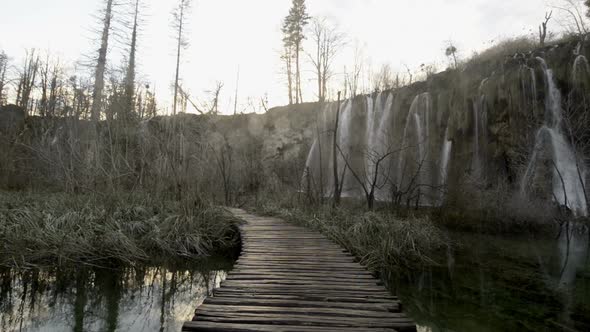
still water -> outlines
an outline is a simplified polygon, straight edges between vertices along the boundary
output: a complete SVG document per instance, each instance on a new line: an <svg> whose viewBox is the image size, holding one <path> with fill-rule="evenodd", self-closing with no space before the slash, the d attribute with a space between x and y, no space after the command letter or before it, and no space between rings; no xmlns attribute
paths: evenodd
<svg viewBox="0 0 590 332"><path fill-rule="evenodd" d="M440 266L406 273L391 279L390 283L403 302L404 308L418 323L422 332L555 331L590 331L590 259L588 231L583 227L569 227L553 237L512 237L481 235L470 233L449 233L454 248L439 254ZM82 268L66 271L54 269L19 271L0 271L0 331L179 331L184 321L191 319L194 310L225 277L231 266L231 262L196 263L190 268L156 266L115 269Z"/></svg>
<svg viewBox="0 0 590 332"><path fill-rule="evenodd" d="M455 244L452 250L440 255L441 266L412 272L391 281L401 298L406 310L420 325L420 331L428 332L451 331L463 332L480 331L590 331L590 261L588 244L589 236L586 227L569 227L553 237L511 237L450 233L450 237Z"/></svg>
<svg viewBox="0 0 590 332"><path fill-rule="evenodd" d="M66 271L55 269L20 271L0 271L0 331L144 331L180 331L183 322L192 318L195 309L214 288L225 278L226 272L232 265L227 262L214 262L187 268L155 266L113 269L83 268Z"/></svg>

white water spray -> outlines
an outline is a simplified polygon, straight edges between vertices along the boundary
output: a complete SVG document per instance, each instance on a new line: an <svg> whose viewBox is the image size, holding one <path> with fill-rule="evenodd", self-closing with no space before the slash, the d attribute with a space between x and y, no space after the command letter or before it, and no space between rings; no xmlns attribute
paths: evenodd
<svg viewBox="0 0 590 332"><path fill-rule="evenodd" d="M579 175L584 172L578 164L575 153L562 130L562 118L561 93L555 83L552 70L548 68L543 58L536 58L540 63L545 74L546 99L545 104L545 125L539 129L536 137L534 150L521 184L521 191L526 194L527 187L533 178L538 161L540 152L546 147L550 147L553 169L552 194L559 204L567 207L576 215L588 215L584 192L584 177Z"/></svg>

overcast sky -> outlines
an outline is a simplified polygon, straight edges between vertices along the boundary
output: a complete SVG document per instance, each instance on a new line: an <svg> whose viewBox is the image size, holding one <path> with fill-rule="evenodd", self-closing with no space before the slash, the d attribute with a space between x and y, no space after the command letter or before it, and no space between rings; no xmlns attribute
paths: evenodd
<svg viewBox="0 0 590 332"><path fill-rule="evenodd" d="M436 62L441 69L446 66L444 55L445 42L453 39L464 58L470 56L473 51L488 48L494 40L534 33L547 8L545 0L307 0L309 15L330 17L347 34L351 47L341 54L337 67L341 68L353 62L352 45L359 43L374 68L389 62L395 70L405 65L416 70L420 64ZM217 80L224 82L225 86L221 96L223 111L231 112L237 69L240 65L240 105L245 105L248 97L258 100L267 93L271 106L286 104L287 98L280 70L281 22L289 9L291 0L194 0L188 35L190 46L183 57L182 74L184 85L193 96L204 99L205 91L212 88ZM20 62L25 49L33 47L59 55L63 62L71 62L82 59L82 54L91 54L98 24L93 16L103 6L104 0L0 0L0 45L16 62ZM172 11L178 0L141 0L145 3L143 30L140 41L140 77L155 84L162 107L169 107L170 89L174 74L174 41L170 24ZM312 76L308 69L303 75L304 84L309 87L304 93L304 100L314 100ZM120 65L121 45L115 44L110 49L111 67ZM556 22L551 28L560 28Z"/></svg>

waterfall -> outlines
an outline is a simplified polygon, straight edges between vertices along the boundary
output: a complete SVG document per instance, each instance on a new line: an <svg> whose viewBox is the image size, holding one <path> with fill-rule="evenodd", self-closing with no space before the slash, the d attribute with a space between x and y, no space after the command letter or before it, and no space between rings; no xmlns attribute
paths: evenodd
<svg viewBox="0 0 590 332"><path fill-rule="evenodd" d="M392 150L392 137L389 128L392 124L394 115L392 112L392 106L394 97L392 93L381 92L376 97L375 103L370 95L367 98L367 105L368 109L367 113L366 138L365 165L367 185L370 186L374 176L375 160L383 156ZM383 174L378 182L382 183L386 182L386 174ZM385 172L384 165L380 163L380 171ZM382 195L383 189L378 189L377 192Z"/></svg>
<svg viewBox="0 0 590 332"><path fill-rule="evenodd" d="M431 184L430 181L428 159L428 151L430 146L429 137L429 127L431 99L429 93L423 93L415 97L412 103L406 119L405 126L403 132L401 149L404 149L400 154L398 163L397 176L398 187L402 189L407 178L405 175L416 176L419 183L415 184L419 186L427 184ZM418 153L412 161L408 156L416 147ZM411 129L412 125L415 132L410 136L409 130ZM414 174L409 174L408 171L417 172Z"/></svg>
<svg viewBox="0 0 590 332"><path fill-rule="evenodd" d="M474 157L477 168L479 165L479 159L480 155L479 150L480 150L479 139L479 111L480 113L479 106L479 100L476 99L473 103L474 103L473 108L473 116L474 124L473 122L474 130Z"/></svg>
<svg viewBox="0 0 590 332"><path fill-rule="evenodd" d="M440 186L444 188L447 184L448 174L449 165L451 156L453 142L449 138L449 129L447 124L447 128L445 131L445 136L442 149L441 156L440 161L441 159L440 166ZM440 204L442 204L445 197L445 191L443 190L440 197Z"/></svg>
<svg viewBox="0 0 590 332"><path fill-rule="evenodd" d="M375 160L380 160L375 197L378 201L391 198L392 190L407 186L403 190L411 189L405 197L423 205L434 205L444 198L430 189L446 184L452 146L447 128L444 139L437 134L438 126L431 126L430 121L434 120L430 93L423 93L415 97L404 120L398 120L401 103L394 103L396 96L393 92L383 92L363 99L347 100L341 103L339 127L336 139L342 153L337 153L338 167L341 176L345 166L344 154L350 165L361 180L370 187L375 176ZM336 111L336 103L328 103L318 121L323 121L322 125L318 125L317 136L307 155L306 168L309 172L304 173L302 180L304 186L308 184L314 186L314 191L318 191L318 184L323 170L323 194L331 195L334 187L331 131ZM342 197L362 197L358 180L348 169L342 183L343 188ZM367 107L366 112L356 107Z"/></svg>
<svg viewBox="0 0 590 332"><path fill-rule="evenodd" d="M320 163L319 156L319 138L316 138L313 143L306 160L305 168L303 176L302 184L306 187L308 183L314 181L314 171L312 163L316 158L316 154L317 156L318 163ZM310 189L312 188L307 188Z"/></svg>
<svg viewBox="0 0 590 332"><path fill-rule="evenodd" d="M333 186L332 163L332 141L330 135L330 131L333 124L329 120L330 115L335 115L335 103L328 103L322 109L314 127L315 138L307 156L301 184L302 188L318 190L326 194ZM307 188L308 184L314 185L314 188Z"/></svg>
<svg viewBox="0 0 590 332"><path fill-rule="evenodd" d="M573 66L572 72L572 76L574 83L576 83L580 81L580 77L581 71L583 69L586 74L590 74L590 65L587 59L584 55L578 55L575 60Z"/></svg>
<svg viewBox="0 0 590 332"><path fill-rule="evenodd" d="M534 109L536 109L537 91L536 80L536 76L534 68L529 68L529 69L531 77L531 87L532 101Z"/></svg>
<svg viewBox="0 0 590 332"><path fill-rule="evenodd" d="M349 98L341 105L339 126L338 127L338 136L337 143L343 153L338 152L338 158L339 174L342 174L346 166L346 163L344 159L346 157L349 162L352 162L351 159L352 154L351 128L353 116L353 101ZM353 195L351 192L355 186L355 180L350 171L347 171L341 184L342 188L342 196L344 197Z"/></svg>
<svg viewBox="0 0 590 332"><path fill-rule="evenodd" d="M365 159L365 168L367 177L366 178L368 184L373 175L373 170L372 166L370 162L370 157L371 153L375 148L373 142L376 136L375 129L376 113L380 111L381 107L381 91L376 97L376 104L374 101L372 95L368 95L367 97L366 130L366 152L367 156Z"/></svg>
<svg viewBox="0 0 590 332"><path fill-rule="evenodd" d="M576 215L588 215L584 192L583 178L578 175L584 171L579 169L575 153L562 130L562 118L561 93L557 87L553 76L553 72L542 58L536 58L540 63L545 75L545 88L546 92L545 109L545 123L539 130L536 136L534 149L521 184L521 191L526 195L527 187L534 176L540 153L544 148L549 147L553 166L552 194L559 204L567 207Z"/></svg>
<svg viewBox="0 0 590 332"><path fill-rule="evenodd" d="M482 175L482 170L484 163L481 151L481 146L487 146L487 109L485 103L485 96L483 89L488 80L487 77L480 82L478 94L473 102L473 116L474 138L474 145L473 152L474 156L472 165L474 174L478 177Z"/></svg>

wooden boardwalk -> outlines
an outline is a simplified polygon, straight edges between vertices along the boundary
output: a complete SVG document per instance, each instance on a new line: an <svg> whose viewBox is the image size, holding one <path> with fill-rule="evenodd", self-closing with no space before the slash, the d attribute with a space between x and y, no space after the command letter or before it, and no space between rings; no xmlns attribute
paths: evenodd
<svg viewBox="0 0 590 332"><path fill-rule="evenodd" d="M398 299L392 295L349 254L320 234L275 218L254 216L233 208L234 214L246 222L241 226L242 244L242 254L234 268L220 286L196 311L193 320L184 324L183 331L374 331L416 331L416 324L401 312L401 305Z"/></svg>

